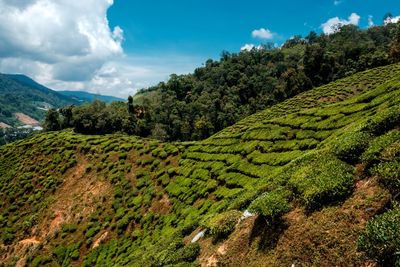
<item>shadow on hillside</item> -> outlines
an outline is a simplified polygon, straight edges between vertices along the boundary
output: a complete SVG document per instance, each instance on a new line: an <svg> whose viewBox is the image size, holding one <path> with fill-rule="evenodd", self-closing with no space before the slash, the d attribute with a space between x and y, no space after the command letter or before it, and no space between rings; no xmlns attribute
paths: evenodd
<svg viewBox="0 0 400 267"><path fill-rule="evenodd" d="M260 216L255 220L249 239L249 244L256 242L259 250L266 250L273 249L276 245L281 235L289 226L281 219L276 221L272 224L268 223L265 219Z"/></svg>

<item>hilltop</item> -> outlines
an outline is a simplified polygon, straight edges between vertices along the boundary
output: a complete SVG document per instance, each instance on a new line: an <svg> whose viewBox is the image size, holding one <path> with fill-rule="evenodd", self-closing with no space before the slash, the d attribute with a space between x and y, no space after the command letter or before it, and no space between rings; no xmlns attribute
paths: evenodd
<svg viewBox="0 0 400 267"><path fill-rule="evenodd" d="M218 60L209 59L200 67L195 69L192 74L182 75L171 75L170 79L146 90L140 91L135 98L145 108L147 117L141 120L141 124L147 131L137 131L136 135L171 141L183 141L202 140L240 121L248 116L272 106L303 92L365 70L398 62L400 58L400 24L391 23L384 26L376 26L366 29L360 29L353 25L342 25L338 31L329 35L310 32L306 37L296 36L289 39L280 47L275 47L270 44L250 49L245 49L237 53L222 52Z"/></svg>
<svg viewBox="0 0 400 267"><path fill-rule="evenodd" d="M395 202L399 192L400 140L400 65L396 64L364 71L303 93L246 118L202 141L164 143L160 141L121 134L99 135L81 135L68 130L44 133L0 148L0 230L1 234L0 263L36 266L50 265L75 266L196 266L200 264L204 266L275 266L306 265L329 266L336 265L359 266L377 263L388 266L400 261L398 240L400 211Z"/></svg>

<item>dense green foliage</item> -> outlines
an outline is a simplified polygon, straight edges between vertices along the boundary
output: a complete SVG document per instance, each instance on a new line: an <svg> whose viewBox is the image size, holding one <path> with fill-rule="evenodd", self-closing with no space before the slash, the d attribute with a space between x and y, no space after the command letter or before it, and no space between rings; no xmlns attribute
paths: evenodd
<svg viewBox="0 0 400 267"><path fill-rule="evenodd" d="M296 36L285 43L282 48L275 48L268 46L250 51L243 51L237 54L233 53L223 52L219 61L208 60L203 67L196 69L193 74L177 76L173 74L167 83L162 83L148 90L158 92L148 97L142 97L149 101L148 111L151 115L149 123L152 129L161 128L164 132L163 138L167 140L196 140L203 139L231 125L247 116L311 88L315 86L319 86L366 69L386 65L395 60L393 55L389 58L389 53L393 40L399 26L394 24L390 24L385 27L373 27L367 30L361 30L352 25L344 26L335 34L318 36L312 32L304 38Z"/></svg>
<svg viewBox="0 0 400 267"><path fill-rule="evenodd" d="M224 212L210 219L208 223L206 225L209 230L211 235L214 235L216 239L223 238L227 236L232 233L235 228L235 227L242 215L242 212L235 210L229 210L231 211Z"/></svg>
<svg viewBox="0 0 400 267"><path fill-rule="evenodd" d="M283 190L276 190L271 192L265 193L253 201L249 207L249 212L254 212L262 216L271 223L282 215L290 210L290 206L288 201L288 197L289 193Z"/></svg>
<svg viewBox="0 0 400 267"><path fill-rule="evenodd" d="M400 232L400 211L398 207L381 215L375 217L373 220L369 221L364 232L360 237L358 241L358 245L361 250L365 251L368 256L374 259L376 259L380 266L400 266L400 238L399 240Z"/></svg>
<svg viewBox="0 0 400 267"><path fill-rule="evenodd" d="M128 113L118 106L113 112L110 108L101 107L106 111L99 110L99 103L73 110L75 121L64 127L73 127L78 133L106 133L122 131L145 137L150 137L165 141L202 140L252 114L310 89L350 75L363 70L385 65L396 61L395 53L390 52L396 44L396 36L400 34L400 24L390 24L362 30L353 25L345 25L335 34L319 36L312 32L304 38L297 36L289 40L279 49L266 44L262 49L256 49L234 53L223 52L219 61L208 60L203 67L197 68L191 75L172 75L168 81L138 93L135 97ZM342 97L334 94L328 97ZM111 114L116 112L118 116Z"/></svg>

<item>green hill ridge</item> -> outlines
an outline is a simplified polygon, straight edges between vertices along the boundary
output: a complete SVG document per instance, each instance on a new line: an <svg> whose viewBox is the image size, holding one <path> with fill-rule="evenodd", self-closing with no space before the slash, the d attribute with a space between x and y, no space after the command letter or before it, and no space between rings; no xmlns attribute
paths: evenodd
<svg viewBox="0 0 400 267"><path fill-rule="evenodd" d="M0 148L0 261L6 265L53 266L271 266L309 265L328 266L336 265L359 266L376 262L385 266L399 263L400 246L397 241L400 227L397 219L400 213L396 205L396 197L400 188L400 65L391 65L366 71L308 91L249 117L203 141L168 143L120 134L98 136L76 134L69 130L45 133Z"/></svg>
<svg viewBox="0 0 400 267"><path fill-rule="evenodd" d="M59 108L68 105L74 105L79 104L79 102L71 98L58 93L37 83L25 75L0 74L0 95L2 96L0 100L0 121L11 126L15 126L20 125L13 113L23 113L39 121L44 119L47 108L52 107Z"/></svg>
<svg viewBox="0 0 400 267"><path fill-rule="evenodd" d="M109 103L116 101L126 101L123 99L110 96L106 96L79 91L55 91L44 86L38 83L32 79L24 75L16 74L0 74L0 95L2 96L0 100L0 121L14 127L23 124L13 115L16 113L23 113L39 121L44 121L46 113L49 108L60 108L71 105L77 106L85 103L89 103L95 100L100 100Z"/></svg>

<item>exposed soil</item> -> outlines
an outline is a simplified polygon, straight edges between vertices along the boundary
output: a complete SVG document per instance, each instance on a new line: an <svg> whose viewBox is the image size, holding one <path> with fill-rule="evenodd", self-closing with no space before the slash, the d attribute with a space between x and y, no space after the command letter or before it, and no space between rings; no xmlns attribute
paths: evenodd
<svg viewBox="0 0 400 267"><path fill-rule="evenodd" d="M213 244L211 237L198 241L202 249L199 259L201 266L289 266L293 265L298 266L374 266L374 263L366 261L362 254L358 252L356 243L359 235L368 220L381 211L387 204L390 196L388 192L380 186L375 178L368 178L357 183L354 193L346 201L339 205L325 208L308 215L300 208L295 208L284 216L283 220L272 229L265 224L262 220L252 217L240 223L228 239L218 244Z"/></svg>
<svg viewBox="0 0 400 267"><path fill-rule="evenodd" d="M104 232L93 244L92 249L95 249L96 248L107 239L109 233L108 232Z"/></svg>
<svg viewBox="0 0 400 267"><path fill-rule="evenodd" d="M49 207L50 213L40 228L41 236L44 237L52 235L61 228L64 223L72 223L78 221L79 218L87 218L91 213L95 211L95 206L102 203L101 198L108 196L111 190L111 186L105 181L101 181L96 177L85 172L88 163L82 157L73 171L68 173L61 187L54 193L54 203Z"/></svg>
<svg viewBox="0 0 400 267"><path fill-rule="evenodd" d="M11 126L5 123L1 122L0 123L0 129L4 129L11 128Z"/></svg>
<svg viewBox="0 0 400 267"><path fill-rule="evenodd" d="M154 200L150 209L152 211L156 213L161 215L165 215L169 213L172 207L170 203L170 202L169 198L167 194L164 194L162 198L159 200Z"/></svg>
<svg viewBox="0 0 400 267"><path fill-rule="evenodd" d="M90 173L86 173L86 167L88 163L85 159L80 158L76 167L67 172L63 184L57 189L52 197L53 201L43 215L41 222L30 230L32 236L20 241L11 247L6 247L0 248L4 253L3 257L0 257L0 262L8 262L13 261L11 257L16 256L20 258L15 266L25 266L25 258L33 248L41 244L45 244L47 239L54 236L61 228L66 223L73 223L77 224L80 220L86 220L92 212L96 210L96 205L104 204L102 200L110 196L111 192L111 185L95 176ZM93 247L99 246L109 236L106 231L95 241Z"/></svg>
<svg viewBox="0 0 400 267"><path fill-rule="evenodd" d="M40 124L39 121L38 121L27 115L23 113L15 113L14 116L22 123L26 125L30 125L35 126Z"/></svg>

